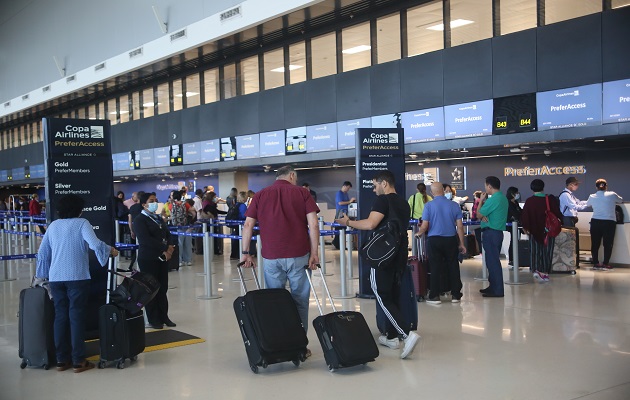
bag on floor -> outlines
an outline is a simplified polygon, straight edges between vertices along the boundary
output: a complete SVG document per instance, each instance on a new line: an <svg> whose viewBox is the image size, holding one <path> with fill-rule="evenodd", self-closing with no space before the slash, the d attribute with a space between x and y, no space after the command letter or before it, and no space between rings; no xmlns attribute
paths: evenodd
<svg viewBox="0 0 630 400"><path fill-rule="evenodd" d="M20 294L19 303L19 323L18 327L19 343L19 357L23 360L20 366L23 370L26 366L38 366L47 369L56 363L56 354L54 340L54 321L55 315L53 302L50 298L46 289L42 287L32 287L21 290Z"/></svg>
<svg viewBox="0 0 630 400"><path fill-rule="evenodd" d="M132 314L136 314L150 302L157 294L160 288L160 284L154 276L144 272L134 271L131 276L127 276L117 273L114 274L125 277L122 282L110 295L110 302L127 311Z"/></svg>

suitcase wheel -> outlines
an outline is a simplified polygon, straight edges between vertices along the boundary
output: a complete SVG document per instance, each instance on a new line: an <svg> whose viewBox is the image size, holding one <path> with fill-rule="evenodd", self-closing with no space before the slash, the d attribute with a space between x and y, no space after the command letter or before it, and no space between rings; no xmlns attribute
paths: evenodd
<svg viewBox="0 0 630 400"><path fill-rule="evenodd" d="M49 370L50 366L48 364L44 364L43 366L44 370Z"/></svg>
<svg viewBox="0 0 630 400"><path fill-rule="evenodd" d="M265 361L263 361L262 364L261 364L264 369L266 369L268 367L268 363Z"/></svg>
<svg viewBox="0 0 630 400"><path fill-rule="evenodd" d="M295 366L298 367L299 367L300 363L300 359L296 359L292 361Z"/></svg>
<svg viewBox="0 0 630 400"><path fill-rule="evenodd" d="M258 366L252 364L251 366L250 364L250 367L253 373L257 374L259 370L258 367Z"/></svg>
<svg viewBox="0 0 630 400"><path fill-rule="evenodd" d="M22 369L25 369L27 365L27 362L23 360L20 365L21 370Z"/></svg>
<svg viewBox="0 0 630 400"><path fill-rule="evenodd" d="M123 369L125 368L125 364L124 360L120 360L119 362L118 360L117 366L116 364L117 369Z"/></svg>
<svg viewBox="0 0 630 400"><path fill-rule="evenodd" d="M98 369L104 369L106 364L105 361L99 361L98 366L97 364Z"/></svg>
<svg viewBox="0 0 630 400"><path fill-rule="evenodd" d="M572 275L576 275L576 271L574 270L569 273Z"/></svg>
<svg viewBox="0 0 630 400"><path fill-rule="evenodd" d="M137 362L138 357L137 355L132 357L131 356L130 360L135 362L136 360Z"/></svg>

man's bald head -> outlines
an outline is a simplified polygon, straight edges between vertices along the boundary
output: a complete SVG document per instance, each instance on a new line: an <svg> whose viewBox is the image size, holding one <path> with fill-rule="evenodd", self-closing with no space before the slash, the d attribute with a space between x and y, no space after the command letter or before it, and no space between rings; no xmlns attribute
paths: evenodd
<svg viewBox="0 0 630 400"><path fill-rule="evenodd" d="M433 182L431 185L431 191L434 197L435 196L443 196L444 194L444 189L442 183L438 182Z"/></svg>

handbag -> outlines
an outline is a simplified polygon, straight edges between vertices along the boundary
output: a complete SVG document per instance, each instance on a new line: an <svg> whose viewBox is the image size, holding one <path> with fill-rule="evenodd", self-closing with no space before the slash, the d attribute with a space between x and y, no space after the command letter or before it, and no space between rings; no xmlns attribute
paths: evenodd
<svg viewBox="0 0 630 400"><path fill-rule="evenodd" d="M148 273L136 271L129 277L116 273L116 275L124 276L123 282L110 294L110 299L111 303L115 304L119 307L124 309L131 313L137 313L156 296L160 288L160 284L154 276Z"/></svg>
<svg viewBox="0 0 630 400"><path fill-rule="evenodd" d="M546 194L545 199L546 199L545 222L545 228L546 234L544 244L547 245L548 239L550 237L554 238L558 236L561 231L562 223L556 215L551 212L549 202L549 198Z"/></svg>
<svg viewBox="0 0 630 400"><path fill-rule="evenodd" d="M362 256L371 267L381 269L390 266L399 248L401 241L401 234L398 226L395 222L387 221L380 227L375 230L361 248L360 253Z"/></svg>

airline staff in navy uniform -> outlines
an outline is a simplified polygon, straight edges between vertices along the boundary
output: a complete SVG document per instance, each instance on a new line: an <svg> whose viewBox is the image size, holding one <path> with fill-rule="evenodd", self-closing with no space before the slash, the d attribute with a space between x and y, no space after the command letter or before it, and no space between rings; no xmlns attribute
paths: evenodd
<svg viewBox="0 0 630 400"><path fill-rule="evenodd" d="M144 209L133 221L133 228L139 244L138 255L138 263L141 271L153 275L160 284L160 288L155 298L146 305L148 323L148 327L155 329L162 329L164 324L173 328L177 325L168 318L168 301L167 297L168 281L168 261L171 257L174 249L170 232L166 223L156 212L158 204L155 193L144 193L140 198L140 203Z"/></svg>

